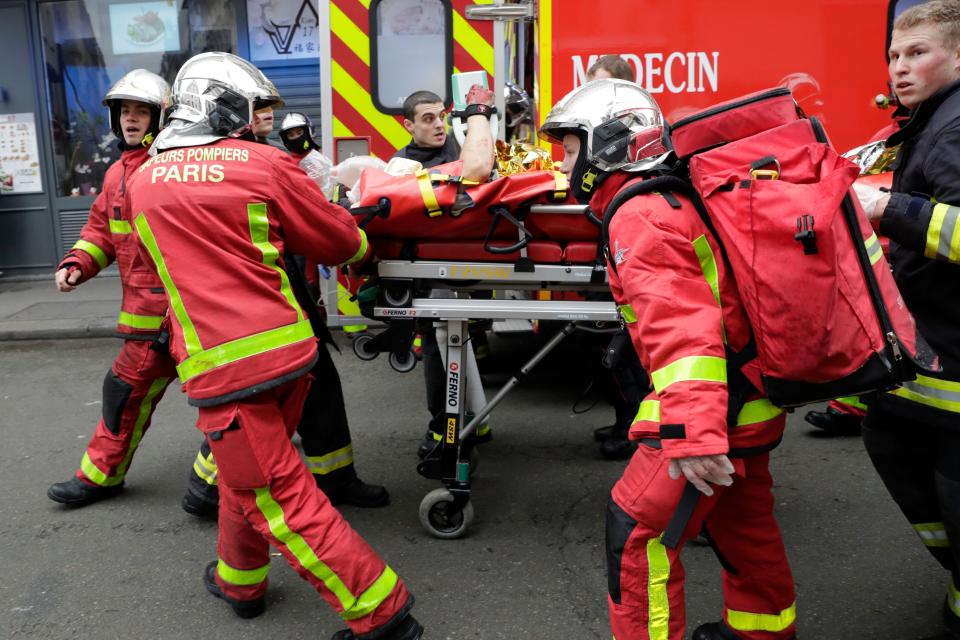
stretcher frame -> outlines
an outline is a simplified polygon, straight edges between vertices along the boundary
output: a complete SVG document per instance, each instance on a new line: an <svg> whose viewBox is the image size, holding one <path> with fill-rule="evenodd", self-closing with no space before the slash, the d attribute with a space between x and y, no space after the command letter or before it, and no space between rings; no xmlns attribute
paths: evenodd
<svg viewBox="0 0 960 640"><path fill-rule="evenodd" d="M592 264L535 264L522 255L516 263L442 260L383 260L377 264L381 291L372 315L390 326L400 322L409 331L416 320L431 320L437 329L437 339L446 372L446 397L445 430L435 448L416 467L425 478L440 480L444 486L425 494L419 509L421 523L427 532L438 538L451 539L465 535L474 517L470 473L477 460L473 435L505 397L552 351L568 336L579 330L613 332L623 327L614 301L556 300L475 299L468 297L471 292L495 290L608 291L605 268ZM482 388L468 329L470 320L506 320L559 321L565 323L488 401ZM451 290L453 298L436 298L422 295L435 289ZM365 338L355 345L355 351L370 345L370 339Z"/></svg>

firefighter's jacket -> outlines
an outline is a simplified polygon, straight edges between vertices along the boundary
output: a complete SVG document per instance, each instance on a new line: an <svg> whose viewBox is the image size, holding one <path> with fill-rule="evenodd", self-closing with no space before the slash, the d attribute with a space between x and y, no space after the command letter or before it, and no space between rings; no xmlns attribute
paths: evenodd
<svg viewBox="0 0 960 640"><path fill-rule="evenodd" d="M960 86L959 82L946 87L918 106L900 130L887 140L888 147L902 142L895 164L891 198L880 221L879 231L891 239L889 261L906 306L915 318L920 332L939 356L943 370L939 373L925 373L882 398L878 406L912 418L952 428L960 428L960 274Z"/></svg>
<svg viewBox="0 0 960 640"><path fill-rule="evenodd" d="M226 139L207 145L167 150L143 164L130 182L126 197L142 253L154 263L169 299L172 330L171 352L178 364L178 374L192 405L209 406L256 394L308 372L317 357L316 340L309 319L295 298L281 257L288 251L330 266L362 261L368 253L367 239L346 210L327 202L319 188L285 152L269 146L236 139Z"/></svg>
<svg viewBox="0 0 960 640"><path fill-rule="evenodd" d="M81 231L80 238L62 260L56 269L76 267L81 271L80 283L89 280L116 259L122 286L122 300L116 329L121 338L151 340L157 335L166 311L167 303L161 282L148 263L139 254L133 236L130 216L123 206L124 193L133 174L148 157L148 148L142 147L123 151L120 158L106 172L102 189L91 207L87 221Z"/></svg>
<svg viewBox="0 0 960 640"><path fill-rule="evenodd" d="M610 254L613 264L607 265L610 286L643 367L650 373L653 389L643 402L629 434L632 439L656 439L668 458L724 454L745 457L772 449L781 440L785 419L782 411L753 389L729 414L736 414L736 424L728 424L728 376L728 353L744 351L751 336L746 314L715 240L690 203L679 196L667 199L657 193L632 198L622 205L610 222ZM620 187L631 178L628 173L614 173L600 187L590 202L592 210L603 213Z"/></svg>

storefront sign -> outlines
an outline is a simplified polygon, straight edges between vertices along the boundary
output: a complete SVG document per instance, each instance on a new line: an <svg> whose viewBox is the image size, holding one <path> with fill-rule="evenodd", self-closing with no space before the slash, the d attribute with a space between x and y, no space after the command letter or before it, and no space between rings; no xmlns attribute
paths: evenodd
<svg viewBox="0 0 960 640"><path fill-rule="evenodd" d="M0 115L0 193L6 194L39 193L43 191L36 130L33 113Z"/></svg>
<svg viewBox="0 0 960 640"><path fill-rule="evenodd" d="M306 60L318 58L318 18L317 0L247 0L248 24L251 60L255 62L286 60Z"/></svg>

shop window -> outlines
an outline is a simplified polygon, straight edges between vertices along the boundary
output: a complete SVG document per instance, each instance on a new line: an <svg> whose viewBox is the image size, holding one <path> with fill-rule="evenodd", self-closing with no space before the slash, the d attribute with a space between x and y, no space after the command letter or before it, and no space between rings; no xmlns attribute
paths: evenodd
<svg viewBox="0 0 960 640"><path fill-rule="evenodd" d="M374 103L381 112L400 114L404 98L419 90L429 90L440 96L446 104L450 102L449 83L452 70L452 10L449 2L442 0L373 0L370 7L372 95Z"/></svg>
<svg viewBox="0 0 960 640"><path fill-rule="evenodd" d="M248 32L250 47L250 60L256 64L283 62L292 62L300 64L317 64L319 60L319 42L318 31L319 17L317 0L247 0Z"/></svg>
<svg viewBox="0 0 960 640"><path fill-rule="evenodd" d="M142 68L157 73L171 82L184 61L193 55L206 51L237 52L236 18L232 0L149 0L134 2L127 0L69 0L39 4L58 196L93 195L99 191L107 168L119 155L116 138L110 130L107 110L101 103L104 95L115 82L131 69Z"/></svg>

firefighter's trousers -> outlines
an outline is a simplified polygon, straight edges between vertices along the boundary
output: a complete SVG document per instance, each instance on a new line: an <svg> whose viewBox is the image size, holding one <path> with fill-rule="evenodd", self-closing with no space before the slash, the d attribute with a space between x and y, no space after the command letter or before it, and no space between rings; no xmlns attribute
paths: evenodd
<svg viewBox="0 0 960 640"><path fill-rule="evenodd" d="M266 591L269 566L269 544L277 548L300 576L312 584L358 636L367 633L405 612L413 601L403 582L347 523L318 488L290 439L300 415L310 384L307 375L268 391L235 402L199 409L198 427L206 436L219 467L220 494L217 583L227 596L241 600L258 597Z"/></svg>
<svg viewBox="0 0 960 640"><path fill-rule="evenodd" d="M607 515L608 608L614 637L618 640L683 640L685 631L684 569L679 556L684 543L705 529L723 568L724 620L740 637L752 640L770 640L792 638L795 631L795 590L780 531L773 514L772 479L768 469L769 453L732 460L736 471L731 487L714 486L714 496L701 495L676 549L667 548L660 540L680 500L685 482L668 478L668 461L660 450L641 443L623 475L613 489Z"/></svg>
<svg viewBox="0 0 960 640"><path fill-rule="evenodd" d="M947 603L955 616L960 617L960 545L954 541L960 541L960 430L950 430L909 419L871 405L863 424L864 443L871 460L889 492L904 514L923 544L944 568L951 572L952 581L947 587Z"/></svg>
<svg viewBox="0 0 960 640"><path fill-rule="evenodd" d="M134 454L150 424L153 412L169 384L177 376L175 364L169 354L151 349L151 341L125 340L118 355L104 379L102 397L102 416L88 445L76 475L81 480L100 486L115 486L123 482Z"/></svg>
<svg viewBox="0 0 960 640"><path fill-rule="evenodd" d="M297 431L300 436L308 468L323 491L330 493L342 488L357 477L353 459L352 443L344 400L340 377L326 345L318 343L318 361L310 372L314 379L306 398ZM189 480L191 492L212 502L216 502L217 466L208 444L205 440L197 454Z"/></svg>

